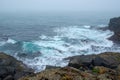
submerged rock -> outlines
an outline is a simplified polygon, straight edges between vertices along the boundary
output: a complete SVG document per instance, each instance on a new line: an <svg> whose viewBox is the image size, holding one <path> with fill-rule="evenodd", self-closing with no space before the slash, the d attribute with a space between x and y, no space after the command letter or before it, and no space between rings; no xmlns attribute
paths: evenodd
<svg viewBox="0 0 120 80"><path fill-rule="evenodd" d="M25 75L32 74L33 72L33 70L29 68L20 61L17 60L11 56L8 55L3 53L0 53L0 79L3 80L16 80L21 77Z"/></svg>
<svg viewBox="0 0 120 80"><path fill-rule="evenodd" d="M24 59L25 58L32 59L36 57L38 57L42 54L39 50L39 52L31 53L19 53L16 55L20 58Z"/></svg>
<svg viewBox="0 0 120 80"><path fill-rule="evenodd" d="M114 32L114 34L110 39L117 43L120 43L120 17L118 17L110 19L109 25L109 29Z"/></svg>

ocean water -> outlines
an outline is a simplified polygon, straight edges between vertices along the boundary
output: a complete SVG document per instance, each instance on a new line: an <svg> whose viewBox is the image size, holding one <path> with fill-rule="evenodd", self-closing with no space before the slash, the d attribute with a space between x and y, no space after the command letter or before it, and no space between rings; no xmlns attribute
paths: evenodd
<svg viewBox="0 0 120 80"><path fill-rule="evenodd" d="M64 60L64 58L77 55L97 54L103 52L109 52L111 51L116 52L120 52L120 47L116 47L112 41L108 40L108 38L114 34L114 33L108 30L103 30L99 28L101 28L106 27L108 23L109 17L90 16L73 15L39 15L41 14L33 15L23 15L17 14L19 15L8 14L10 15L1 14L0 17L0 51L8 54L13 56L19 60L23 61L25 64L37 71L41 71L45 69L47 65L54 66L58 66L62 67L67 65L68 64L68 60Z"/></svg>

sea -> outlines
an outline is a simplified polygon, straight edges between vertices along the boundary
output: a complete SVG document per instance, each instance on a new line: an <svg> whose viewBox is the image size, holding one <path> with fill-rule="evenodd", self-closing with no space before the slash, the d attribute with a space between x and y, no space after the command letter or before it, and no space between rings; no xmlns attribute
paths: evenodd
<svg viewBox="0 0 120 80"><path fill-rule="evenodd" d="M110 18L114 17L114 16L95 14L88 14L83 13L71 14L64 14L44 13L20 14L22 13L16 14L11 14L7 13L5 14L0 14L0 51L12 56L26 64L29 67L33 69L37 72L39 72L45 69L47 67L45 66L50 66L63 67L68 65L69 60L65 60L65 58L74 56L78 55L82 55L97 54L104 52L120 52L120 47L116 45L111 41L108 38L112 36L115 33L107 29L103 29L108 26L109 20Z"/></svg>

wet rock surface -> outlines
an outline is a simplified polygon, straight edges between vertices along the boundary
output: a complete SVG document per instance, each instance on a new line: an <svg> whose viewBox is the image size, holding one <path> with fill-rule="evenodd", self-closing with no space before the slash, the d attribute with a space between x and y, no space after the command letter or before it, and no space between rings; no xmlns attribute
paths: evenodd
<svg viewBox="0 0 120 80"><path fill-rule="evenodd" d="M20 61L17 60L11 56L5 54L1 52L0 55L0 80L16 80L21 77L29 74L33 74L33 70L29 68Z"/></svg>

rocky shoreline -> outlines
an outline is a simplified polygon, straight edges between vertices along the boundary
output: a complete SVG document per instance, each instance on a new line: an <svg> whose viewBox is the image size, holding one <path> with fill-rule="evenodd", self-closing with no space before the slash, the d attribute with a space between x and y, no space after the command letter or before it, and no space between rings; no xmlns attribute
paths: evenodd
<svg viewBox="0 0 120 80"><path fill-rule="evenodd" d="M0 80L16 80L23 76L33 74L34 70L33 70L29 68L24 64L20 61L17 60L13 57L4 53L0 53Z"/></svg>
<svg viewBox="0 0 120 80"><path fill-rule="evenodd" d="M0 80L120 80L120 53L112 52L107 52L98 54L84 55L75 56L67 58L65 59L69 60L69 62L68 66L62 68L52 67L43 71L38 73L34 73L34 70L33 70L29 68L24 64L20 61L16 60L15 58L11 56L1 52L0 55ZM108 29L114 32L114 35L109 39L111 40L118 44L120 43L120 17L116 18L112 18L110 21Z"/></svg>
<svg viewBox="0 0 120 80"><path fill-rule="evenodd" d="M0 80L120 80L120 53L108 52L104 52L106 53L96 54L98 55L93 54L89 55L85 55L75 56L67 58L65 59L69 59L69 65L65 67L61 68L54 67L49 69L47 69L43 71L35 74L33 70L29 68L24 64L20 61L17 60L11 56L7 55L4 53L0 53Z"/></svg>
<svg viewBox="0 0 120 80"><path fill-rule="evenodd" d="M116 53L108 52L107 53L103 53L96 55L85 55L70 57L66 59L70 59L69 65L63 68L59 68L47 69L46 70L41 72L34 75L29 75L21 78L18 80L120 80L120 53Z"/></svg>

